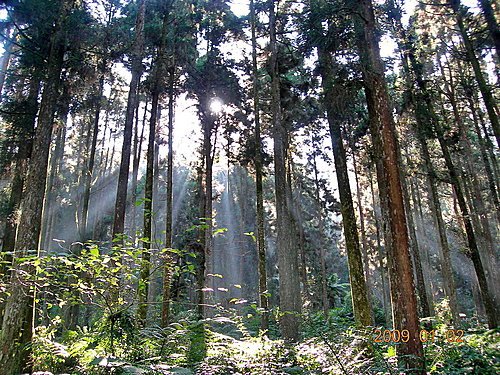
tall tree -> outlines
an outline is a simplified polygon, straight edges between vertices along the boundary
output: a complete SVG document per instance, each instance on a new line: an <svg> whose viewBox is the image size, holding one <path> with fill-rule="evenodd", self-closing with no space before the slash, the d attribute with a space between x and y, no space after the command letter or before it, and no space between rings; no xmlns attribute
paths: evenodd
<svg viewBox="0 0 500 375"><path fill-rule="evenodd" d="M113 238L118 235L124 233L125 214L127 198L127 190L130 164L131 144L133 128L134 113L138 96L138 88L143 69L142 63L144 46L144 34L145 0L138 0L138 10L136 19L134 40L131 49L130 55L131 77L127 102L121 158L119 173L112 232Z"/></svg>
<svg viewBox="0 0 500 375"><path fill-rule="evenodd" d="M468 33L465 21L466 13L465 8L461 5L460 0L450 0L450 6L454 13L461 37L462 37L468 62L471 64L484 102L493 131L497 141L497 146L500 147L500 124L498 118L496 104L495 100L489 87L483 72L482 72L479 60L475 52L473 43Z"/></svg>
<svg viewBox="0 0 500 375"><path fill-rule="evenodd" d="M339 93L341 89L335 82L335 65L329 51L325 47L327 43L320 38L325 34L322 28L321 12L318 0L311 0L311 21L315 34L314 38L318 52L318 62L321 76L324 95L324 105L326 109L329 126L340 198L342 217L349 267L349 275L351 284L354 315L357 323L365 326L372 325L372 315L364 275L362 258L351 191L349 181L346 155L341 132L341 118L342 110L339 106Z"/></svg>
<svg viewBox="0 0 500 375"><path fill-rule="evenodd" d="M0 341L0 367L5 373L16 374L27 371L31 373L31 346L27 345L31 340L33 328L35 291L30 287L30 283L26 279L26 275L33 275L34 269L24 262L17 260L33 254L29 251L35 249L38 255L45 187L54 116L60 83L60 78L66 46L65 34L69 16L76 4L76 0L64 0L59 3L58 16L51 35L50 45L47 63L47 77L42 95L30 162L26 179L26 188L21 205L21 212L14 257L14 268L11 279L10 292L6 305Z"/></svg>
<svg viewBox="0 0 500 375"><path fill-rule="evenodd" d="M357 42L370 121L370 128L375 154L382 159L383 173L377 173L378 184L385 183L387 188L387 206L384 215L389 225L391 244L388 255L394 322L394 329L407 329L411 336L409 341L399 346L400 359L409 373L424 374L423 363L423 346L418 336L419 328L419 322L411 262L406 218L398 162L398 147L395 130L395 125L391 109L377 34L373 6L371 0L358 0L353 3L356 10L353 15Z"/></svg>
<svg viewBox="0 0 500 375"><path fill-rule="evenodd" d="M280 90L280 84L275 1L269 0L270 58L271 92L271 108L274 148L274 162L277 232L277 246L279 277L280 305L281 315L280 324L283 337L288 340L295 341L299 339L299 331L301 306L299 273L297 248L294 240L293 223L290 208L291 203L288 199L287 194L286 152L285 143L287 136L287 132L282 121Z"/></svg>
<svg viewBox="0 0 500 375"><path fill-rule="evenodd" d="M259 283L259 303L262 310L261 327L262 330L267 330L269 325L269 314L268 310L269 306L267 283L266 260L265 233L265 224L263 189L263 165L260 115L259 82L257 59L257 51L256 28L257 18L254 0L250 0L251 44L252 42L252 63L253 95L253 103L255 131L255 162L256 196L257 234L256 239L258 259Z"/></svg>
<svg viewBox="0 0 500 375"><path fill-rule="evenodd" d="M158 49L155 64L151 92L151 110L149 128L146 169L144 208L144 233L143 250L141 270L138 291L138 318L144 326L147 315L147 303L149 287L151 249L151 245L153 241L152 222L153 216L153 178L154 174L155 140L159 116L159 104L160 96L164 88L163 77L165 69L166 48L167 34L169 24L172 1L167 1L162 7L163 19Z"/></svg>
<svg viewBox="0 0 500 375"><path fill-rule="evenodd" d="M493 3L488 0L478 0L489 30L492 39L495 47L497 58L497 66L500 66L500 31L496 17L493 8ZM498 3L497 5L497 12L498 10Z"/></svg>

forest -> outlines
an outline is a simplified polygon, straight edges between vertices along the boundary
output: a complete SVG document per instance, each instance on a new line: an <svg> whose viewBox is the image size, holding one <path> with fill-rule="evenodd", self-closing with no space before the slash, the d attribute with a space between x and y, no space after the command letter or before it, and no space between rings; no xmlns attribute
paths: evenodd
<svg viewBox="0 0 500 375"><path fill-rule="evenodd" d="M500 4L492 0L1 0L0 15L0 375L139 374L229 375L500 374L499 170Z"/></svg>

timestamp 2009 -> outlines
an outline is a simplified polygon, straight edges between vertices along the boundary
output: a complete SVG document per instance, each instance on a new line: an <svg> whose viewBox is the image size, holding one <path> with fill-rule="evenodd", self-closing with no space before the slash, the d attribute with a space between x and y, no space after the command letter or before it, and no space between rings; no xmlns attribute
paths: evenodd
<svg viewBox="0 0 500 375"><path fill-rule="evenodd" d="M401 342L405 343L410 341L411 335L410 331L406 329L400 330L389 330L375 329L373 333L374 334L373 341L377 343L397 343ZM443 338L447 341L451 343L459 343L463 342L464 330L459 330L452 329L445 331ZM429 342L435 342L438 338L437 332L434 330L418 330L418 338L422 343Z"/></svg>

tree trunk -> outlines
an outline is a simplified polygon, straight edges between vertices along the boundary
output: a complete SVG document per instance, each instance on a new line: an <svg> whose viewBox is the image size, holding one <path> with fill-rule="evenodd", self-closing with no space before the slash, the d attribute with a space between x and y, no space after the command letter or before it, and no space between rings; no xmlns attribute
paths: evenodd
<svg viewBox="0 0 500 375"><path fill-rule="evenodd" d="M422 79L422 67L416 59L416 51L414 46L407 36L404 28L401 22L401 13L397 12L398 16L394 17L398 45L403 54L403 67L406 77L406 83L415 112L416 127L415 132L419 144L429 190L429 204L437 231L440 245L440 255L443 272L444 288L446 295L449 299L450 308L454 322L458 322L458 311L456 299L456 290L451 261L449 245L446 234L446 230L441 208L438 192L436 175L428 148L426 136L428 127L429 117L427 113L422 92L416 92L414 85L411 79L412 72L418 82ZM430 314L430 305L426 312ZM411 65L413 71L409 70Z"/></svg>
<svg viewBox="0 0 500 375"><path fill-rule="evenodd" d="M381 281L382 292L384 313L386 321L387 326L391 325L392 321L392 309L390 291L390 286L385 285L388 278L387 265L384 264L384 258L386 254L381 244L381 226L379 217L376 206L377 204L373 184L373 179L372 172L370 166L369 171L370 189L372 201L373 214L375 225L377 247L377 251Z"/></svg>
<svg viewBox="0 0 500 375"><path fill-rule="evenodd" d="M6 225L4 231L3 244L2 251L7 252L14 252L17 226L17 222L16 213L21 202L25 179L33 143L32 134L35 128L35 124L38 104L37 100L40 88L40 82L36 80L31 81L25 112L30 113L31 118L29 122L30 128L26 130L26 139L20 139L18 151L16 157L15 166L11 186L11 194L9 198L9 212L7 215ZM0 274L3 278L6 264L2 264L0 268L2 271ZM12 262L12 253L5 260Z"/></svg>
<svg viewBox="0 0 500 375"><path fill-rule="evenodd" d="M286 158L285 142L287 134L282 119L280 96L280 86L278 69L277 48L275 2L269 0L270 49L271 89L271 103L274 149L274 162L277 227L277 238L276 243L278 259L280 308L282 314L280 321L282 336L288 341L297 341L299 337L299 331L301 307L300 288L300 282L297 250L294 238L293 224L289 204L287 197Z"/></svg>
<svg viewBox="0 0 500 375"><path fill-rule="evenodd" d="M363 265L352 198L349 182L346 155L342 139L341 126L338 108L335 108L336 98L339 89L335 87L335 73L333 68L334 64L329 52L324 49L322 42L317 42L319 68L322 79L322 86L325 96L324 102L326 109L329 126L340 198L342 218L348 261L352 300L354 315L357 324L367 326L372 324L372 313L364 276ZM321 22L316 9L316 0L311 0L312 21L316 31L319 35L323 35Z"/></svg>
<svg viewBox="0 0 500 375"><path fill-rule="evenodd" d="M493 1L487 0L479 0L479 4L486 21L489 31L495 47L497 58L497 66L500 66L500 30L497 23L492 5ZM498 11L498 5L497 8Z"/></svg>
<svg viewBox="0 0 500 375"><path fill-rule="evenodd" d="M166 250L163 274L163 289L162 312L162 327L167 327L169 320L169 315L172 275L174 260L173 254L167 252L172 248L173 244L172 238L173 236L173 140L174 118L174 113L175 95L174 91L175 77L175 65L171 65L169 75L169 89L168 93L169 97L168 108L168 154L167 158L166 205L166 221L165 246Z"/></svg>
<svg viewBox="0 0 500 375"><path fill-rule="evenodd" d="M389 224L392 243L388 255L395 330L407 329L410 333L411 337L409 341L399 346L399 358L409 372L419 374L425 374L423 367L423 348L418 336L419 328L419 323L410 254L409 243L402 190L398 165L397 144L394 121L389 102L388 91L385 80L383 64L380 55L380 51L375 28L375 20L371 0L359 0L355 2L359 15L354 16L356 34L370 121L370 129L374 147L375 155L382 158L383 174L378 173L378 182L385 181L387 189L387 211L384 213Z"/></svg>
<svg viewBox="0 0 500 375"><path fill-rule="evenodd" d="M299 268L300 272L300 280L303 286L302 291L304 300L308 299L309 293L308 287L307 266L305 243L306 245L302 215L302 211L300 199L301 191L301 185L299 181L297 184L297 189L293 189L292 184L293 175L295 175L294 166L291 153L288 146L286 146L288 156L287 161L288 166L287 171L287 185L288 203L290 201L292 220L298 241ZM296 198L298 194L299 198Z"/></svg>
<svg viewBox="0 0 500 375"><path fill-rule="evenodd" d="M262 331L267 331L269 327L269 306L267 282L266 261L265 233L264 229L265 225L265 216L263 194L263 164L262 159L261 130L260 117L259 82L257 60L256 21L255 7L254 0L250 0L250 13L251 31L252 53L253 103L255 129L255 157L256 191L256 214L257 234L256 239L258 262L259 286L259 306L262 310L261 323L260 327Z"/></svg>
<svg viewBox="0 0 500 375"><path fill-rule="evenodd" d="M152 99L149 130L147 156L145 189L144 208L144 231L143 236L145 239L142 244L143 249L141 269L138 290L138 305L137 316L142 325L145 326L146 322L148 307L147 303L148 299L151 258L151 245L153 241L152 223L153 209L153 191L155 148L156 131L159 118L159 99L162 88L160 83L164 72L165 48L166 44L167 28L169 21L169 9L164 15L162 27L161 39L156 60L154 82L151 95Z"/></svg>
<svg viewBox="0 0 500 375"><path fill-rule="evenodd" d="M482 134L480 129L479 122L478 114L476 110L474 102L472 97L468 95L467 100L468 98L469 107L473 116L474 130L475 133L478 138L478 142L481 155L481 159L484 165L487 177L488 183L488 187L490 191L492 201L496 211L496 215L495 216L498 224L500 224L500 203L497 190L497 180L494 174L492 166L489 159L485 141Z"/></svg>
<svg viewBox="0 0 500 375"><path fill-rule="evenodd" d="M500 146L500 126L496 110L495 100L490 89L489 88L480 66L480 63L475 53L473 44L469 37L464 21L465 11L461 5L459 0L451 0L450 5L455 14L457 24L464 43L466 55L468 60L472 66L474 73L477 82L494 132L497 142L497 146ZM482 0L481 2L486 2L486 0Z"/></svg>
<svg viewBox="0 0 500 375"><path fill-rule="evenodd" d="M323 218L322 205L320 197L320 189L319 182L317 165L316 160L316 154L313 150L313 165L314 171L315 193L316 208L318 220L319 244L320 252L321 274L321 288L322 304L324 316L325 320L328 320L330 307L328 299L327 279L326 266L326 256L324 240L324 227Z"/></svg>
<svg viewBox="0 0 500 375"><path fill-rule="evenodd" d="M18 230L14 259L14 268L11 279L10 294L7 300L0 341L0 367L5 374L17 374L23 372L31 372L32 363L30 342L32 337L35 293L26 275L34 275L35 269L17 260L30 255L38 255L43 204L54 115L59 88L65 46L63 30L69 14L75 5L75 0L66 0L61 3L58 20L51 35L49 54L47 62L47 76L42 96L30 162L26 179L26 187L21 205L21 215Z"/></svg>
<svg viewBox="0 0 500 375"><path fill-rule="evenodd" d="M356 195L360 225L361 239L361 249L363 258L365 282L366 282L367 297L371 308L373 308L372 296L369 291L373 291L373 286L371 277L370 273L369 258L369 249L366 237L365 220L359 180L358 173L358 169L354 147L351 148L352 152L353 168L355 178L356 190ZM371 310L372 318L373 322L373 310Z"/></svg>
<svg viewBox="0 0 500 375"><path fill-rule="evenodd" d="M144 46L144 34L145 0L140 0L138 6L139 10L137 15L135 29L135 39L132 47L131 56L132 74L129 89L125 119L123 141L116 199L115 206L112 234L113 240L116 236L124 233L124 228L127 197L127 190L129 173L132 135L134 114L138 97L138 87L143 70L142 61Z"/></svg>
<svg viewBox="0 0 500 375"><path fill-rule="evenodd" d="M82 225L80 241L84 242L88 240L88 213L92 180L94 176L94 169L96 148L99 129L99 123L104 85L104 71L106 62L102 60L101 75L99 81L97 93L95 100L95 109L92 133L92 138L88 164L84 176L84 188L82 210Z"/></svg>
<svg viewBox="0 0 500 375"><path fill-rule="evenodd" d="M9 27L6 33L6 41L3 47L4 48L4 52L1 59L0 68L0 96L3 92L3 89L9 66L11 57L14 51L14 45L13 40L15 40L17 36L17 32L15 31L10 35L11 31L11 27Z"/></svg>
<svg viewBox="0 0 500 375"><path fill-rule="evenodd" d="M140 162L142 151L142 146L144 138L144 131L146 126L147 112L148 102L146 101L144 105L144 112L142 120L142 124L140 136L137 134L138 130L138 122L136 118L136 135L134 141L134 155L132 177L132 184L131 188L132 192L132 199L133 203L132 208L132 217L131 230L132 242L135 247L137 235L137 196L138 174Z"/></svg>
<svg viewBox="0 0 500 375"><path fill-rule="evenodd" d="M420 252L419 244L418 244L413 216L413 211L410 202L407 183L406 184L407 178L405 169L402 165L402 177L401 182L407 220L408 220L408 228L411 252L417 285L416 284L419 300L418 300L420 308L421 317L427 317L431 316L429 302L426 289L426 285L423 273Z"/></svg>
<svg viewBox="0 0 500 375"><path fill-rule="evenodd" d="M445 139L444 131L435 112L431 97L427 91L426 84L422 77L417 77L417 82L426 102L429 119L431 119L436 131L436 135L442 151L446 166L456 197L462 216L463 224L465 228L469 250L468 256L471 258L475 268L488 320L488 324L490 328L496 328L498 324L498 320L492 296L489 290L484 268L480 255L475 232L471 221L471 217L466 202L462 186L449 149L448 144ZM438 55L438 63L440 61Z"/></svg>

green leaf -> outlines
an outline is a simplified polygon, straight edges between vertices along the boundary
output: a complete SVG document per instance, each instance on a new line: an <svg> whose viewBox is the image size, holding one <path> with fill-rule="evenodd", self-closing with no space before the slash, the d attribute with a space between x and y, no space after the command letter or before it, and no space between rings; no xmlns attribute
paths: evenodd
<svg viewBox="0 0 500 375"><path fill-rule="evenodd" d="M98 257L99 255L99 251L98 247L94 246L90 248L90 254L95 257Z"/></svg>

